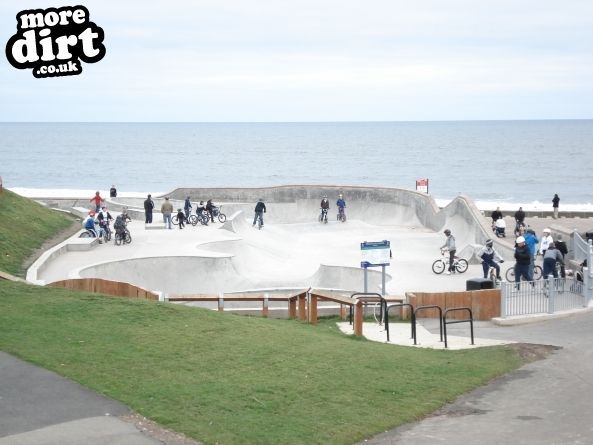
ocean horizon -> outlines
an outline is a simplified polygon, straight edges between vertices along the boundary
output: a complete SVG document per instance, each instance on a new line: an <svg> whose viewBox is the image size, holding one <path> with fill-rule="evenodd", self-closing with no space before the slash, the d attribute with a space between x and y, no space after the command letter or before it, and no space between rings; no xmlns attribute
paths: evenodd
<svg viewBox="0 0 593 445"><path fill-rule="evenodd" d="M531 204L546 211L554 194L559 193L562 205L578 206L580 211L593 208L591 194L593 182L589 167L593 161L593 120L577 120L349 122L205 123L0 123L0 173L7 188L62 190L106 190L114 183L121 192L169 191L178 187L258 187L300 184L379 186L414 189L416 180L428 178L430 194L437 200L450 200L462 193L477 202L512 204Z"/></svg>

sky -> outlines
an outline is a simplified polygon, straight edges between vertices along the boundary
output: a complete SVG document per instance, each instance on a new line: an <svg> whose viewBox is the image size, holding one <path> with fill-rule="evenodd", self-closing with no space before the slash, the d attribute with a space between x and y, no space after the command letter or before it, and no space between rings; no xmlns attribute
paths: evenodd
<svg viewBox="0 0 593 445"><path fill-rule="evenodd" d="M393 121L543 119L593 119L593 1L587 0L480 0L367 0L363 1L341 0L220 0L212 1L88 0L80 3L88 8L91 20L104 30L106 54L98 63L84 64L81 75L36 79L31 69L19 70L9 64L4 54L0 57L0 121L230 122ZM16 31L16 14L24 9L67 6L79 4L40 0L2 0L0 7L0 39L4 45Z"/></svg>

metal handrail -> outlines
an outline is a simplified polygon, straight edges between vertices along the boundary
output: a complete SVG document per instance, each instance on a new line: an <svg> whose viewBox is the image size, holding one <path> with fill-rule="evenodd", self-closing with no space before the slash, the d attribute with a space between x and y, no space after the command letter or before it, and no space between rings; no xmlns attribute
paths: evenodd
<svg viewBox="0 0 593 445"><path fill-rule="evenodd" d="M406 303L399 303L387 306L385 312L385 317L384 321L385 325L385 329L387 334L387 342L391 341L390 340L389 321L388 316L389 310L395 307L400 307L400 308L405 306L410 307L411 311L411 338L414 338L415 326L415 321L414 308L412 304Z"/></svg>
<svg viewBox="0 0 593 445"><path fill-rule="evenodd" d="M365 302L369 302L374 299L376 301L378 299L381 305L381 322L384 318L384 310L386 310L387 304L385 298L381 294L377 293L358 292L351 294L350 298L354 299L355 297L364 304ZM354 305L350 305L349 320L350 325L354 324L353 323Z"/></svg>
<svg viewBox="0 0 593 445"><path fill-rule="evenodd" d="M417 335L416 328L416 324L415 322L417 318L416 313L421 310L428 309L438 309L439 313L440 333L440 341L443 342L443 311L441 307L437 305L426 305L417 307L414 313L413 333L414 345L416 345Z"/></svg>
<svg viewBox="0 0 593 445"><path fill-rule="evenodd" d="M471 345L474 345L473 317L472 309L468 307L459 307L457 308L452 308L446 309L443 315L444 333L445 348L448 348L447 341L447 335L446 328L447 324L453 324L457 323L470 322L471 341ZM470 318L461 320L449 321L446 320L447 314L455 311L468 311Z"/></svg>

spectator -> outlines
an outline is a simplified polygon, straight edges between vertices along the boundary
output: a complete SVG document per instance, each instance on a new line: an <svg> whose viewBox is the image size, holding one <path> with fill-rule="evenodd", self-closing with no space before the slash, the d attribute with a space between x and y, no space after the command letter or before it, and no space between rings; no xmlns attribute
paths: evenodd
<svg viewBox="0 0 593 445"><path fill-rule="evenodd" d="M549 246L549 244L553 242L553 239L551 235L551 231L548 227L543 230L543 235L541 241L539 249L539 254L544 255L545 257L545 253Z"/></svg>
<svg viewBox="0 0 593 445"><path fill-rule="evenodd" d="M491 213L492 225L494 225L498 219L504 218L503 217L503 215L498 206L496 209L496 210Z"/></svg>
<svg viewBox="0 0 593 445"><path fill-rule="evenodd" d="M184 222L186 218L184 213L180 207L177 212L177 216L179 228L181 230L184 226Z"/></svg>
<svg viewBox="0 0 593 445"><path fill-rule="evenodd" d="M99 212L101 208L102 202L104 202L104 199L100 196L100 192L98 191L97 191L94 197L90 199L90 202L95 204L95 213Z"/></svg>
<svg viewBox="0 0 593 445"><path fill-rule="evenodd" d="M192 207L189 195L185 200L184 205L185 219L188 220L191 213Z"/></svg>
<svg viewBox="0 0 593 445"><path fill-rule="evenodd" d="M564 260L566 259L566 255L568 254L568 249L566 244L567 243L563 241L561 233L560 235L559 233L555 242L556 249L561 252L562 255ZM563 260L563 262L561 265L561 277L564 278L566 277L565 265Z"/></svg>
<svg viewBox="0 0 593 445"><path fill-rule="evenodd" d="M558 218L558 214L559 204L560 199L558 195L559 194L555 194L552 201L553 205L553 218L556 219Z"/></svg>
<svg viewBox="0 0 593 445"><path fill-rule="evenodd" d="M554 278L558 278L558 273L556 267L556 263L559 262L562 266L564 263L563 256L559 250L555 248L555 243L551 242L548 247L544 256L543 267L543 278L546 279L551 273Z"/></svg>
<svg viewBox="0 0 593 445"><path fill-rule="evenodd" d="M165 228L172 229L172 223L171 216L173 212L173 206L169 200L169 197L165 197L165 201L163 203L161 207L161 212L163 216L163 220L165 225Z"/></svg>
<svg viewBox="0 0 593 445"><path fill-rule="evenodd" d="M536 235L534 230L530 228L526 232L524 238L527 246L528 246L531 257L529 268L529 281L533 281L533 275L535 263L535 259L537 254L537 247L539 240Z"/></svg>
<svg viewBox="0 0 593 445"><path fill-rule="evenodd" d="M113 198L117 197L117 191L115 187L115 185L112 185L110 189L110 197Z"/></svg>
<svg viewBox="0 0 593 445"><path fill-rule="evenodd" d="M154 202L151 198L151 194L148 194L147 198L144 202L145 218L145 223L147 224L152 224L153 210L155 206Z"/></svg>
<svg viewBox="0 0 593 445"><path fill-rule="evenodd" d="M522 208L523 207L519 207L519 209L515 212L514 217L517 224L522 223L520 224L524 224L525 214L525 213Z"/></svg>

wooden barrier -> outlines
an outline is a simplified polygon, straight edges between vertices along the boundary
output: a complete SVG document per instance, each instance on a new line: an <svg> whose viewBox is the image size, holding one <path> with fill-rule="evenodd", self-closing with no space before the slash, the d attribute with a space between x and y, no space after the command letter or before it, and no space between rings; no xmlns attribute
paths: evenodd
<svg viewBox="0 0 593 445"><path fill-rule="evenodd" d="M431 305L438 305L444 310L448 308L461 307L468 307L472 309L474 320L488 320L500 316L500 299L501 293L500 289L483 290L452 292L444 292L438 293L422 292L406 293L407 299L415 308L420 306ZM435 309L429 309L422 312L419 318L438 318L438 311ZM449 318L456 319L463 319L466 315L462 313L453 313Z"/></svg>
<svg viewBox="0 0 593 445"><path fill-rule="evenodd" d="M48 287L57 288L63 288L87 292L107 294L107 295L158 301L159 298L158 294L127 283L107 280L96 278L83 278L79 279L73 279L63 280L47 284Z"/></svg>

